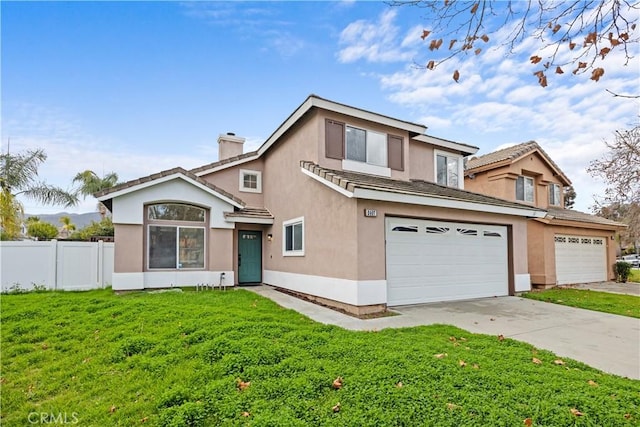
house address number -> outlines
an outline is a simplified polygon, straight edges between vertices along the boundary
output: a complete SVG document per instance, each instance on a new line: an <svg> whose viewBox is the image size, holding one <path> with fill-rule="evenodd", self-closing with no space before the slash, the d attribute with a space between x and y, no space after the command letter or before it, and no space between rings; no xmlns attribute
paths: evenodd
<svg viewBox="0 0 640 427"><path fill-rule="evenodd" d="M377 217L377 210L373 209L365 209L364 212L364 216L367 217Z"/></svg>

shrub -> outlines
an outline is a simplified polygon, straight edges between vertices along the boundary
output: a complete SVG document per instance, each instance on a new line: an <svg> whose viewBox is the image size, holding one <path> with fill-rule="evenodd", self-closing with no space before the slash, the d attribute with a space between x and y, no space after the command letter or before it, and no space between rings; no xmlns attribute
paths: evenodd
<svg viewBox="0 0 640 427"><path fill-rule="evenodd" d="M104 217L100 222L92 221L90 224L83 228L74 232L69 238L80 240L90 240L94 236L114 236L114 227L112 221L110 217Z"/></svg>
<svg viewBox="0 0 640 427"><path fill-rule="evenodd" d="M614 270L617 282L626 283L631 273L631 264L623 261L619 261L614 264Z"/></svg>
<svg viewBox="0 0 640 427"><path fill-rule="evenodd" d="M50 240L54 238L58 235L58 231L57 227L52 224L45 222L33 222L28 225L27 234L40 240Z"/></svg>

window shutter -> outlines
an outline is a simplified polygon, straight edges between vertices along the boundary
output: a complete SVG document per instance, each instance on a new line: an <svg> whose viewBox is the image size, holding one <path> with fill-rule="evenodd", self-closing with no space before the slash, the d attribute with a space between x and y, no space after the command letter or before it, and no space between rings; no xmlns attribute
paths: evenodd
<svg viewBox="0 0 640 427"><path fill-rule="evenodd" d="M404 171L403 144L403 138L398 136L388 135L388 164L389 168L396 170Z"/></svg>
<svg viewBox="0 0 640 427"><path fill-rule="evenodd" d="M327 119L325 129L325 154L327 158L344 159L344 138L345 132L344 127L344 123L342 123Z"/></svg>

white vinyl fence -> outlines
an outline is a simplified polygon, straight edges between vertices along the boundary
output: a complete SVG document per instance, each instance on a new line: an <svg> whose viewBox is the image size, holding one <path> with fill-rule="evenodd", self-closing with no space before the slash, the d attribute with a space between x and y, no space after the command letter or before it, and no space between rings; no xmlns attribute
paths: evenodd
<svg viewBox="0 0 640 427"><path fill-rule="evenodd" d="M0 283L2 292L9 292L19 290L47 289L52 290L83 290L103 288L110 286L114 267L114 243L96 242L77 242L52 240L44 242L34 241L6 241L0 242Z"/></svg>

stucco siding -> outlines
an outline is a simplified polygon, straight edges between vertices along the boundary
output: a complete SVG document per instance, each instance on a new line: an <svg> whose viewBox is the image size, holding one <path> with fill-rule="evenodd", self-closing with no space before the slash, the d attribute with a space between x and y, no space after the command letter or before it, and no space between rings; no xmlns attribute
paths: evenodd
<svg viewBox="0 0 640 427"><path fill-rule="evenodd" d="M262 172L262 179L264 180L264 163L262 158L245 163L202 176L203 179L223 189L244 201L248 206L261 207L264 205L264 193L265 189L263 180L262 193L257 193L244 191L240 191L240 170L246 170Z"/></svg>
<svg viewBox="0 0 640 427"><path fill-rule="evenodd" d="M144 267L143 259L144 259L143 233L144 227L141 225L119 224L114 224L114 239L116 243L114 246L114 271L118 273L125 273L142 272Z"/></svg>
<svg viewBox="0 0 640 427"><path fill-rule="evenodd" d="M409 144L409 148L408 163L405 157L405 165L408 165L410 179L422 180L431 182L435 182L434 161L434 148L422 142L412 141Z"/></svg>

